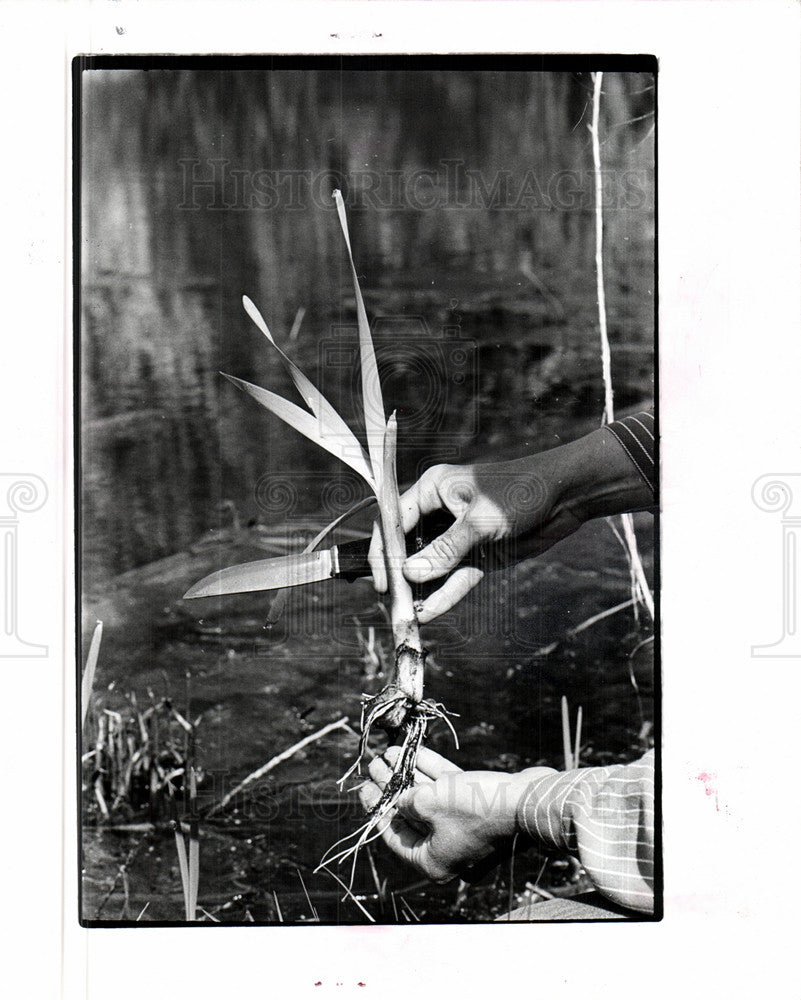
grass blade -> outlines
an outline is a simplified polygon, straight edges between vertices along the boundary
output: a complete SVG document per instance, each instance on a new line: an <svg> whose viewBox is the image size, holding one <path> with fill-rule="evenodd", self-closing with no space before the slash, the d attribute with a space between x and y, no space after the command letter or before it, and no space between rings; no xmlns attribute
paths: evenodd
<svg viewBox="0 0 801 1000"><path fill-rule="evenodd" d="M562 695L561 702L561 714L564 761L565 770L571 770L573 766L571 744L571 739L569 714L567 698Z"/></svg>
<svg viewBox="0 0 801 1000"><path fill-rule="evenodd" d="M289 342L292 343L296 340L299 334L301 325L306 311L305 307L301 306L298 309L288 336Z"/></svg>
<svg viewBox="0 0 801 1000"><path fill-rule="evenodd" d="M319 914L311 899L303 879L302 873L298 869L297 873L301 883L307 901L311 911L313 922L319 922Z"/></svg>
<svg viewBox="0 0 801 1000"><path fill-rule="evenodd" d="M82 729L85 722L91 696L102 636L103 626L102 621L98 621L93 634L85 668L82 676L81 693L81 708L82 716L81 721Z"/></svg>
<svg viewBox="0 0 801 1000"><path fill-rule="evenodd" d="M350 899L366 917L370 923L376 923L375 919L352 892L351 890L337 874L329 869L326 865L320 866L330 875L334 878L345 891L345 895L343 899Z"/></svg>
<svg viewBox="0 0 801 1000"><path fill-rule="evenodd" d="M185 917L188 922L193 919L190 908L191 896L189 874L189 870L183 833L178 822L174 822L173 825L180 872L185 909Z"/></svg>
<svg viewBox="0 0 801 1000"><path fill-rule="evenodd" d="M190 833L188 867L189 883L189 908L190 918L193 922L196 918L199 883L199 843L197 827L196 821Z"/></svg>
<svg viewBox="0 0 801 1000"><path fill-rule="evenodd" d="M371 873L376 889L380 910L383 914L386 897L385 889L380 880L371 847L367 845L366 851Z"/></svg>
<svg viewBox="0 0 801 1000"><path fill-rule="evenodd" d="M279 764L310 744L336 730L345 728L348 720L346 715L333 722L328 724L316 732L302 739L291 747L275 756L265 764L254 771L229 792L217 803L208 810L206 816L211 817L225 808L229 802L254 782L258 780Z"/></svg>
<svg viewBox="0 0 801 1000"><path fill-rule="evenodd" d="M353 445L340 437L323 435L318 417L273 392L266 390L240 379L221 372L222 375L238 388L242 389L262 406L287 423L302 434L349 466L364 479L375 493L376 485L360 446L358 452L354 451ZM356 445L356 439L351 435Z"/></svg>
<svg viewBox="0 0 801 1000"><path fill-rule="evenodd" d="M189 881L189 908L192 920L196 920L199 883L199 822L197 816L197 793L196 776L194 764L190 763L188 769L189 775L189 800L190 808L188 869ZM190 738L191 757L194 757L194 732Z"/></svg>
<svg viewBox="0 0 801 1000"><path fill-rule="evenodd" d="M386 422L383 399L375 354L363 299L353 258L343 198L339 190L335 190L333 194L341 227L346 244L355 292L360 348L360 355L365 425L369 453L378 494L381 488L382 479L383 445Z"/></svg>
<svg viewBox="0 0 801 1000"><path fill-rule="evenodd" d="M320 391L277 344L260 312L248 296L242 296L242 302L247 314L279 354L286 365L300 394L317 419L319 436L341 438L340 447L354 456L361 456L364 469L369 469L369 460L357 438L332 404L324 397Z"/></svg>
<svg viewBox="0 0 801 1000"><path fill-rule="evenodd" d="M413 919L414 922L420 922L420 918L416 914L403 896L399 896L402 906L408 913Z"/></svg>

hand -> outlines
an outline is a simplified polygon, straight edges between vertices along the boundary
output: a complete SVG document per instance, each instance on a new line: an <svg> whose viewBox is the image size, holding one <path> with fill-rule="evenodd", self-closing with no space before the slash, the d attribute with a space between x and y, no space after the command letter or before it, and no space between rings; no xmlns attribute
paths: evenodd
<svg viewBox="0 0 801 1000"><path fill-rule="evenodd" d="M428 748L421 747L418 753L414 785L401 795L389 821L383 823L382 838L394 852L434 881L447 881L471 865L484 859L518 831L517 809L529 783L542 773L552 773L546 768L534 768L519 774L483 771L464 772L454 764ZM360 796L364 808L369 809L376 804L391 774L391 768L400 754L400 747L390 747L382 757L374 758L368 767L372 781L361 787Z"/></svg>
<svg viewBox="0 0 801 1000"><path fill-rule="evenodd" d="M429 595L418 610L418 619L422 625L448 611L478 584L485 574L478 565L458 566L473 549L515 536L526 535L525 555L537 555L578 528L582 522L561 503L558 488L561 478L553 451L540 456L507 462L468 466L438 465L429 469L400 499L404 532L409 532L423 516L438 510L448 510L456 520L446 531L419 552L409 556L404 565L404 574L411 583L424 583L450 574L442 586ZM386 591L387 583L381 534L376 524L369 556L374 584L379 593Z"/></svg>
<svg viewBox="0 0 801 1000"><path fill-rule="evenodd" d="M400 499L404 533L412 530L422 516L441 509L449 511L456 520L444 533L405 561L404 574L411 583L424 583L449 575L443 585L426 598L417 614L422 625L448 611L478 584L485 574L479 566L459 565L474 548L514 537L520 538L520 556L538 556L591 518L642 509L652 504L652 495L614 436L604 427L574 442L525 458L497 463L460 466L437 465L427 470ZM388 589L381 533L376 523L369 555L374 584L380 594Z"/></svg>

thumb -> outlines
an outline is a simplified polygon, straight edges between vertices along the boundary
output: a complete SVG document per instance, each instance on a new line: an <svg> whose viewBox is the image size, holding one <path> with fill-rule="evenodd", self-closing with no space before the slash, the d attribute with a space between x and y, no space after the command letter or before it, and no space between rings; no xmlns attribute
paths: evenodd
<svg viewBox="0 0 801 1000"><path fill-rule="evenodd" d="M479 534L465 516L461 516L450 527L427 546L407 559L404 565L404 573L411 583L421 583L441 577L456 567L480 539Z"/></svg>

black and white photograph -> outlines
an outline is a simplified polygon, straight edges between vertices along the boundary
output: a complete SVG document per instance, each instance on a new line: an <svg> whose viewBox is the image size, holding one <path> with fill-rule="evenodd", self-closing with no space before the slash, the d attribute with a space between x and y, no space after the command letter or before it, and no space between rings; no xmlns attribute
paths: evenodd
<svg viewBox="0 0 801 1000"><path fill-rule="evenodd" d="M658 446L655 375L657 62L650 56L375 57L260 59L75 59L76 351L80 614L80 920L85 924L381 924L660 919L661 900L658 774L659 701Z"/></svg>
<svg viewBox="0 0 801 1000"><path fill-rule="evenodd" d="M792 0L274 0L11 0L0 5L3 362L0 366L0 626L4 987L12 997L92 1000L158 998L532 997L549 1000L797 997L793 840L801 815L792 780L801 698L799 607L801 291L801 8Z"/></svg>

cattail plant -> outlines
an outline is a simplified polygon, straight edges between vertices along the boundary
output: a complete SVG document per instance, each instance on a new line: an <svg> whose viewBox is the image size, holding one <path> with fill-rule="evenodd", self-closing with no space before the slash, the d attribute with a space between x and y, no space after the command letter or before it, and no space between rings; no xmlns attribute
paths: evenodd
<svg viewBox="0 0 801 1000"><path fill-rule="evenodd" d="M228 375L224 376L275 415L359 473L372 495L332 522L306 548L311 552L336 526L372 502L377 503L388 582L391 623L394 647L394 663L387 685L375 696L363 696L358 755L340 783L359 770L369 752L368 741L372 730L379 727L401 741L402 749L389 782L363 827L332 848L323 859L320 868L356 856L360 848L382 832L382 821L390 814L399 796L412 784L417 753L431 719L443 719L456 737L443 705L423 697L426 652L420 636L412 591L401 570L406 554L396 470L397 422L394 413L386 417L375 352L353 256L344 204L340 191L333 194L347 252L356 300L364 423L367 445L366 451L338 412L277 344L260 312L249 298L243 297L245 311L281 357L308 409L301 407L272 392ZM270 609L271 620L280 609L281 598Z"/></svg>

